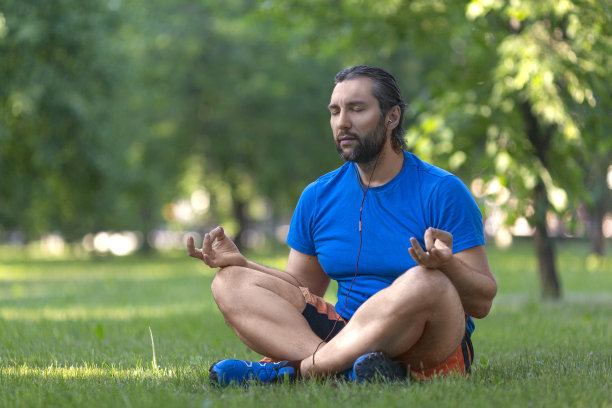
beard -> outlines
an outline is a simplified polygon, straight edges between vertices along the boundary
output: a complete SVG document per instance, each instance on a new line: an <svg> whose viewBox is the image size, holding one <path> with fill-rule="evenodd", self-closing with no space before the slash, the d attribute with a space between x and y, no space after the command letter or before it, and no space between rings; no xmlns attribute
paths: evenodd
<svg viewBox="0 0 612 408"><path fill-rule="evenodd" d="M353 137L355 142L355 145L353 149L349 151L344 151L341 146L338 140L335 140L336 149L342 158L347 161L364 164L369 163L375 160L382 149L385 139L385 124L384 117L382 117L375 128L364 136L360 136L354 133L346 132L341 135L349 135Z"/></svg>

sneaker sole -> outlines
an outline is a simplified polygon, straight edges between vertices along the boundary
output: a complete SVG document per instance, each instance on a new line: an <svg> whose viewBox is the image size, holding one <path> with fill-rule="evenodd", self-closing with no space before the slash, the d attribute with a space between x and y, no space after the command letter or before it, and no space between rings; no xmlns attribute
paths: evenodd
<svg viewBox="0 0 612 408"><path fill-rule="evenodd" d="M391 381L406 380L408 377L406 368L403 364L392 361L385 353L379 352L367 354L357 363L355 364L354 371L356 379L360 382L369 382L378 380L383 381Z"/></svg>
<svg viewBox="0 0 612 408"><path fill-rule="evenodd" d="M231 380L226 382L224 377L220 378L218 372L214 368L217 364L224 360L218 360L209 367L209 383L211 386L224 388L230 386L249 386L249 384L272 384L288 382L291 383L296 381L296 375L292 373L286 373L286 368L294 369L290 367L281 367L277 373L277 377L268 381L261 381L256 378L249 376L240 380Z"/></svg>

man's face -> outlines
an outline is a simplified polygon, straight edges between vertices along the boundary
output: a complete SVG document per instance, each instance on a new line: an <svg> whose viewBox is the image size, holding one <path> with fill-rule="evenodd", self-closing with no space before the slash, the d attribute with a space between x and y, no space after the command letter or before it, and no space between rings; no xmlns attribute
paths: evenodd
<svg viewBox="0 0 612 408"><path fill-rule="evenodd" d="M330 122L337 151L344 160L360 163L368 163L374 160L380 152L385 139L385 125L384 118L381 114L379 104L372 92L373 81L366 77L342 81L336 85L333 91L330 103L328 107L331 114Z"/></svg>

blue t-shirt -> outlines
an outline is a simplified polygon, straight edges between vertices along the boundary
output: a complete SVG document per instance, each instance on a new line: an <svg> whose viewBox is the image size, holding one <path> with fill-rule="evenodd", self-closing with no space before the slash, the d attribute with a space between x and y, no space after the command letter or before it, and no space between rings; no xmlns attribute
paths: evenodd
<svg viewBox="0 0 612 408"><path fill-rule="evenodd" d="M432 227L450 232L453 236L453 252L458 252L485 243L481 213L467 187L454 175L421 160L410 152L404 152L404 162L401 171L386 184L368 190L363 206L362 217L362 239L360 255L359 214L365 188L360 181L355 163L348 162L338 169L319 178L304 190L293 215L287 240L288 245L299 252L317 257L321 266L327 275L338 282L336 310L345 318L349 319L360 305L375 293L388 286L398 277L416 264L408 252L411 237L416 238L424 248L423 238L426 228ZM347 300L347 294L355 275L358 253L359 257L357 275ZM471 318L467 322L468 331L473 332L473 322Z"/></svg>

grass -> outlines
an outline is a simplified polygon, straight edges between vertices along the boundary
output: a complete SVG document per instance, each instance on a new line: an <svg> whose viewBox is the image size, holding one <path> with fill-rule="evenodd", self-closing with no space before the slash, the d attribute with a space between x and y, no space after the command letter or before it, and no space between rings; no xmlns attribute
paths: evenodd
<svg viewBox="0 0 612 408"><path fill-rule="evenodd" d="M560 301L539 301L538 282L533 251L526 242L507 250L489 249L489 259L501 289L487 319L478 322L474 339L476 358L471 379L449 378L419 385L380 384L359 386L345 383L311 382L294 385L218 390L208 385L208 366L221 357L258 358L256 354L246 349L226 326L211 297L209 288L214 272L181 254L144 257L48 260L4 256L0 266L0 407L49 407L88 406L160 407L331 406L420 406L453 407L457 406L612 407L612 257L588 258L585 244L561 242L558 247L564 298ZM285 254L256 257L257 261L282 267ZM157 367L153 366L150 329L154 337Z"/></svg>

